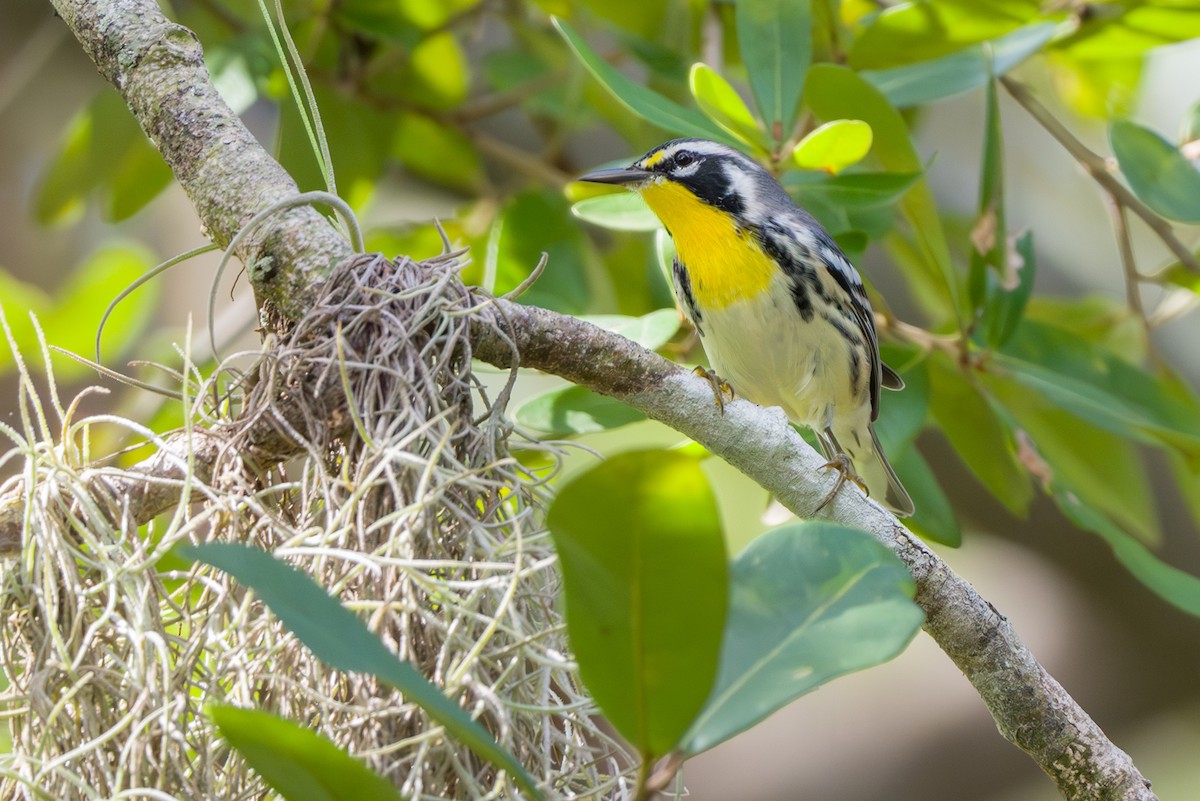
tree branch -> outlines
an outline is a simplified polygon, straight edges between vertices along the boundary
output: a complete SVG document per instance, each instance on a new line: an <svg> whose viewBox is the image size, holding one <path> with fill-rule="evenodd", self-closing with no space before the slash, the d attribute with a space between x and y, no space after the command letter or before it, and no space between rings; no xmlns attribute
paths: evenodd
<svg viewBox="0 0 1200 801"><path fill-rule="evenodd" d="M145 0L51 0L99 71L119 92L188 195L199 214L206 234L223 248L256 213L299 192L293 180L261 146L216 90L204 63L201 46L191 31L168 20L155 2ZM246 265L260 310L268 306L294 321L312 303L313 287L351 250L326 219L312 208L298 207L279 213L244 242L236 254Z"/></svg>
<svg viewBox="0 0 1200 801"><path fill-rule="evenodd" d="M823 460L792 430L781 411L736 400L718 412L708 384L677 365L625 339L568 316L502 300L484 301L472 326L474 355L496 365L539 368L619 399L691 437L757 481L796 514L810 518L834 478L818 470ZM820 515L871 532L903 559L917 582L917 601L926 613L925 629L974 684L1006 738L1030 754L1069 799L1155 799L1155 795L1131 761L1038 663L1003 617L892 516L852 488L839 493ZM295 184L254 141L211 85L192 33L164 19L156 6L145 0L53 0L103 74L117 86L190 195L211 236L226 243L240 225L268 203L296 194ZM311 282L332 261L348 255L348 248L324 218L305 208L286 214L257 240L257 255L272 258L273 269L258 271L260 301L274 301L291 316L312 302ZM172 499L97 475L94 491L102 497L121 499L127 517L144 522L171 505ZM0 544L20 542L20 496L0 499ZM126 482L172 478L176 462L161 454L119 477ZM191 444L198 474L213 471L222 449ZM274 443L267 451L282 459L287 454ZM304 403L298 392L280 405Z"/></svg>

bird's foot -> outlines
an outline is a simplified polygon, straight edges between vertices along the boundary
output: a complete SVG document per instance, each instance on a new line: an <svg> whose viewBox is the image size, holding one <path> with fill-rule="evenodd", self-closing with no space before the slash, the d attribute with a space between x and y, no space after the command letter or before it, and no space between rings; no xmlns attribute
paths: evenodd
<svg viewBox="0 0 1200 801"><path fill-rule="evenodd" d="M701 366L696 366L693 371L694 374L706 380L712 389L715 401L719 409L723 414L727 394L731 401L735 395L734 391L728 382L721 378L711 369Z"/></svg>
<svg viewBox="0 0 1200 801"><path fill-rule="evenodd" d="M863 492L869 496L869 490L862 478L855 473L851 461L845 453L841 453L821 466L821 470L832 468L838 472L838 477L834 486L825 496L813 512L820 512L826 505L830 503L848 480L857 485Z"/></svg>

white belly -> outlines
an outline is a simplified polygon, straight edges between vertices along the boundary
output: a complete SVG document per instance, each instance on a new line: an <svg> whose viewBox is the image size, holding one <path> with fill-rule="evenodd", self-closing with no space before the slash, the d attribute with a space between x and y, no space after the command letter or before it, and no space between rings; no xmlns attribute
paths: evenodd
<svg viewBox="0 0 1200 801"><path fill-rule="evenodd" d="M848 346L835 330L818 316L807 322L802 319L783 280L778 280L765 292L752 299L738 301L720 308L702 309L703 346L716 373L733 387L736 394L763 406L781 406L793 421L819 430L831 424L834 411L853 416L868 399L854 397L851 387Z"/></svg>

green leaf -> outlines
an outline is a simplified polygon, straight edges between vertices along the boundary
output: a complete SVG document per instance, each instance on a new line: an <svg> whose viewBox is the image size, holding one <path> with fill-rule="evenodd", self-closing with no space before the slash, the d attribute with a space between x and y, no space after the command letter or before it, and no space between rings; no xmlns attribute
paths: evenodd
<svg viewBox="0 0 1200 801"><path fill-rule="evenodd" d="M387 165L395 133L397 114L375 108L355 98L318 83L313 88L322 119L339 192L353 207L360 208L371 200L377 182ZM285 99L280 106L277 152L279 161L296 181L302 191L325 190L326 182L295 103Z"/></svg>
<svg viewBox="0 0 1200 801"><path fill-rule="evenodd" d="M765 152L768 148L762 129L734 88L719 74L703 63L697 63L692 66L689 76L690 91L702 111L723 129L736 138Z"/></svg>
<svg viewBox="0 0 1200 801"><path fill-rule="evenodd" d="M993 76L1003 75L1048 44L1059 29L1054 22L1038 22L1018 29L1004 36L937 59L881 70L863 70L861 75L880 90L895 107L908 108L963 93L982 86Z"/></svg>
<svg viewBox="0 0 1200 801"><path fill-rule="evenodd" d="M935 353L928 361L932 389L930 401L931 413L953 448L974 476L1007 508L1016 515L1024 516L1035 494L1029 476L1018 460L1013 435L976 384L969 380L948 357Z"/></svg>
<svg viewBox="0 0 1200 801"><path fill-rule="evenodd" d="M1113 433L1151 444L1164 444L1200 458L1200 406L1192 396L1185 399L1170 391L1153 375L1060 327L1026 319L1002 352L992 356L995 368L1075 415Z"/></svg>
<svg viewBox="0 0 1200 801"><path fill-rule="evenodd" d="M1040 10L1037 0L943 0L939 2L905 2L886 8L857 36L849 53L849 64L857 70L881 69L944 57L977 43L1001 37L1037 17Z"/></svg>
<svg viewBox="0 0 1200 801"><path fill-rule="evenodd" d="M874 172L842 174L833 176L817 172L792 172L785 174L782 182L803 207L810 203L829 204L844 208L866 209L890 206L896 202L921 179L921 173L898 173Z"/></svg>
<svg viewBox="0 0 1200 801"><path fill-rule="evenodd" d="M1200 578L1163 562L1156 557L1143 545L1095 510L1083 504L1068 486L1061 486L1055 493L1055 499L1063 513L1080 527L1098 534L1109 544L1118 560L1140 581L1166 601L1195 616L1200 616Z"/></svg>
<svg viewBox="0 0 1200 801"><path fill-rule="evenodd" d="M1049 467L1050 475L1041 478L1052 487L1070 486L1081 502L1097 510L1146 543L1156 543L1162 538L1156 523L1157 517L1145 468L1137 448L1131 441L1088 423L1009 376L986 374L981 378L989 390L1026 434L1037 455Z"/></svg>
<svg viewBox="0 0 1200 801"><path fill-rule="evenodd" d="M105 89L71 123L60 150L38 186L35 207L38 221L44 225L64 224L75 220L81 214L88 196L94 190L100 190L102 213L107 221L118 221L128 218L161 192L171 182L171 172L144 134L119 94Z"/></svg>
<svg viewBox="0 0 1200 801"><path fill-rule="evenodd" d="M582 315L580 319L625 337L650 350L656 350L671 340L680 329L682 322L679 312L674 308L656 310L640 317L620 315Z"/></svg>
<svg viewBox="0 0 1200 801"><path fill-rule="evenodd" d="M931 387L928 366L920 355L911 350L885 345L882 349L882 357L887 365L903 366L904 390L897 392L886 391L882 393L880 415L874 426L884 451L913 500L916 508L914 515L906 520L906 525L921 536L931 541L954 547L961 545L961 531L956 517L933 472L913 444L928 422Z"/></svg>
<svg viewBox="0 0 1200 801"><path fill-rule="evenodd" d="M989 272L987 279L988 287L982 322L985 340L990 347L1001 347L1012 337L1021 321L1032 294L1036 271L1036 266L1032 231L1027 231L1016 240L1009 263L1004 266L1004 279L999 279Z"/></svg>
<svg viewBox="0 0 1200 801"><path fill-rule="evenodd" d="M802 169L819 170L834 176L864 158L870 150L873 138L870 125L860 120L844 120L825 123L807 134L793 149L792 156L794 163Z"/></svg>
<svg viewBox="0 0 1200 801"><path fill-rule="evenodd" d="M646 232L657 230L662 227L660 222L638 193L625 191L581 199L571 207L572 214L589 223L613 230Z"/></svg>
<svg viewBox="0 0 1200 801"><path fill-rule="evenodd" d="M537 282L521 297L521 302L542 306L570 314L581 314L588 305L587 263L591 257L590 245L581 228L572 216L566 200L559 193L548 190L529 190L516 195L507 202L500 216L501 231L498 243L496 294L502 294L511 291L529 276L543 253L547 254L549 265Z"/></svg>
<svg viewBox="0 0 1200 801"><path fill-rule="evenodd" d="M223 705L207 707L207 713L225 738L245 759L258 775L287 801L400 801L403 797L393 785L328 739L302 726L266 712Z"/></svg>
<svg viewBox="0 0 1200 801"><path fill-rule="evenodd" d="M905 525L920 536L930 541L950 547L960 547L962 540L961 529L953 508L928 464L914 446L910 445L895 451L888 451L888 457L913 501L915 508L914 514L905 520Z"/></svg>
<svg viewBox="0 0 1200 801"><path fill-rule="evenodd" d="M760 115L765 122L770 138L781 143L790 134L804 89L806 73L812 58L812 25L810 0L739 0L734 7L739 48Z"/></svg>
<svg viewBox="0 0 1200 801"><path fill-rule="evenodd" d="M1174 286L1186 289L1196 294L1200 294L1200 274L1191 271L1180 262L1176 262L1163 270L1161 274L1162 280Z"/></svg>
<svg viewBox="0 0 1200 801"><path fill-rule="evenodd" d="M561 560L565 588L568 634L585 684L615 728L632 744L647 763L675 749L707 698L715 679L726 609L728 570L716 503L706 477L696 460L669 450L622 453L562 486L546 517Z"/></svg>
<svg viewBox="0 0 1200 801"><path fill-rule="evenodd" d="M560 436L601 432L644 420L647 415L622 402L580 386L568 386L554 389L528 398L517 407L514 413L515 419L523 425L533 428L550 436Z"/></svg>
<svg viewBox="0 0 1200 801"><path fill-rule="evenodd" d="M1103 119L1106 123L1116 116L1128 114L1133 106L1141 81L1145 58L1140 55L1122 58L1095 57L1086 59L1076 58L1071 50L1049 49L1047 60L1058 95L1073 112Z"/></svg>
<svg viewBox="0 0 1200 801"><path fill-rule="evenodd" d="M90 354L104 309L108 302L145 273L153 266L151 254L140 246L111 244L99 249L80 265L66 285L58 288L54 305L43 312L41 322L49 343L78 354ZM117 307L107 321L104 332L104 340L110 353L125 349L150 322L153 317L161 291L161 283L152 282ZM84 365L73 362L55 368L60 378L91 371Z"/></svg>
<svg viewBox="0 0 1200 801"><path fill-rule="evenodd" d="M1131 188L1146 204L1164 217L1191 224L1200 224L1200 172L1181 152L1179 148L1155 132L1127 120L1118 120L1111 125L1110 141L1119 165Z"/></svg>
<svg viewBox="0 0 1200 801"><path fill-rule="evenodd" d="M419 705L430 717L478 755L508 772L515 782L536 798L543 798L537 786L518 761L495 741L487 731L408 663L397 658L365 624L303 572L254 547L233 543L212 542L179 547L178 553L186 558L203 562L224 571L255 592L279 618L320 660L339 670L371 674L402 692L407 699Z"/></svg>
<svg viewBox="0 0 1200 801"><path fill-rule="evenodd" d="M923 623L923 613L911 600L916 587L905 566L884 546L865 533L831 523L810 521L777 528L757 538L737 558L731 568L730 607L716 689L685 739L684 751L693 754L706 750L757 723L796 698L837 677L892 659L906 647Z"/></svg>
<svg viewBox="0 0 1200 801"><path fill-rule="evenodd" d="M479 189L484 173L483 162L471 140L459 129L445 125L421 113L403 113L397 117L391 154L413 174L457 190L471 191Z"/></svg>
<svg viewBox="0 0 1200 801"><path fill-rule="evenodd" d="M872 152L886 171L902 173L919 173L924 169L913 145L904 119L880 92L855 73L844 67L820 63L808 71L807 102L814 113L822 120L860 119L869 124L874 133ZM942 302L959 317L961 328L963 302L958 276L953 267L934 196L926 181L921 180L900 200L900 207L916 235L921 257L920 263L929 281L940 288Z"/></svg>
<svg viewBox="0 0 1200 801"><path fill-rule="evenodd" d="M469 67L466 56L454 35L447 30L426 36L412 51L410 59L411 80L406 89L407 96L424 107L436 110L449 110L460 104L466 97L469 85Z"/></svg>
<svg viewBox="0 0 1200 801"><path fill-rule="evenodd" d="M882 354L884 361L891 366L906 365L901 373L906 387L900 391L882 391L879 417L874 425L885 453L897 452L911 444L923 429L928 421L931 390L928 367L923 359L909 365L914 357L914 352L894 347L884 346Z"/></svg>
<svg viewBox="0 0 1200 801"><path fill-rule="evenodd" d="M631 111L651 123L674 134L711 139L732 144L732 140L717 126L701 113L681 106L645 86L635 83L602 58L563 20L556 18L554 24L581 62L608 92Z"/></svg>
<svg viewBox="0 0 1200 801"><path fill-rule="evenodd" d="M0 269L0 308L13 336L12 346L25 357L36 352L40 346L34 328L29 322L29 312L34 313L40 320L51 306L51 296L38 285L21 281L6 270ZM5 373L16 364L8 342L0 346L0 374ZM27 364L37 365L41 360L27 360Z"/></svg>
<svg viewBox="0 0 1200 801"><path fill-rule="evenodd" d="M598 16L616 23L621 30L634 32L637 36L647 38L657 35L662 29L664 17L669 8L667 4L637 0L579 0L580 3Z"/></svg>
<svg viewBox="0 0 1200 801"><path fill-rule="evenodd" d="M1003 164L1003 139L995 81L987 84L983 155L980 173L978 211L970 236L969 277L968 287L972 308L977 312L985 303L990 278L1001 276L1007 281L1008 262L1007 227L1004 203Z"/></svg>
<svg viewBox="0 0 1200 801"><path fill-rule="evenodd" d="M1122 2L1097 4L1093 13L1088 14L1076 32L1059 43L1058 48L1080 61L1090 61L1140 59L1152 48L1200 37L1200 10L1191 2L1172 7L1168 3Z"/></svg>

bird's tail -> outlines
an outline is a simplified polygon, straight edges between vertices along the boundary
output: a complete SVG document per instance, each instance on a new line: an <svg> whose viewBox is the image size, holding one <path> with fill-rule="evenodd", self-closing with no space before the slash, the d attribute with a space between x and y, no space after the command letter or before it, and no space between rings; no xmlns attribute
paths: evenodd
<svg viewBox="0 0 1200 801"><path fill-rule="evenodd" d="M880 503L898 516L904 517L912 514L914 510L913 502L888 461L882 449L872 425L869 447L857 452L848 452L855 470L868 488L870 497Z"/></svg>

